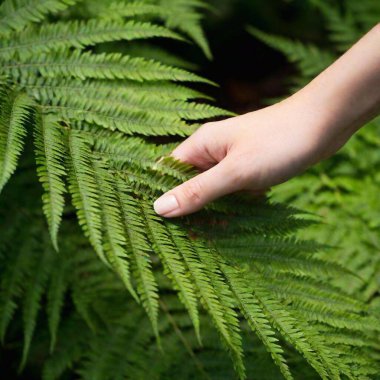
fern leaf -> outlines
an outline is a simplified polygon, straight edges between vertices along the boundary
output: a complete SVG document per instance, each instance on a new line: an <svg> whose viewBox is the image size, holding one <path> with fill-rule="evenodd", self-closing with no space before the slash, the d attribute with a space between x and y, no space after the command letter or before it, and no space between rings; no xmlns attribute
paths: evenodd
<svg viewBox="0 0 380 380"><path fill-rule="evenodd" d="M357 313L361 314L365 311L362 303L340 290L321 281L310 278L304 278L286 274L282 275L278 274L275 279L271 278L267 285L270 290L280 298L290 300L296 305L300 305L315 311L336 311Z"/></svg>
<svg viewBox="0 0 380 380"><path fill-rule="evenodd" d="M328 5L324 2L319 0L310 0L312 4L313 4L322 12L323 16L326 20L327 28L329 32L330 41L334 42L334 46L336 46L339 52L344 52L351 47L353 43L360 39L363 33L356 24L353 16L350 12L346 12L346 14L341 14L338 8L333 6Z"/></svg>
<svg viewBox="0 0 380 380"><path fill-rule="evenodd" d="M320 355L328 356L328 349L324 354L319 354L320 348L313 346L313 339L309 339L309 334L301 329L298 322L291 313L286 310L283 305L274 298L264 289L260 285L255 287L255 298L262 308L263 312L271 322L271 325L275 327L287 341L295 347L305 358L310 364L324 379L328 379L328 373L336 373L336 368L325 368L326 360L321 359Z"/></svg>
<svg viewBox="0 0 380 380"><path fill-rule="evenodd" d="M308 78L314 77L330 65L335 60L335 56L328 51L322 50L316 46L311 44L304 44L304 43L279 36L271 35L249 26L248 31L257 38L269 46L285 54L289 61L295 63L302 74Z"/></svg>
<svg viewBox="0 0 380 380"><path fill-rule="evenodd" d="M172 119L168 119L164 117L157 117L154 115L134 113L132 111L129 115L121 111L113 112L97 110L90 107L85 109L80 106L72 106L61 105L57 106L42 106L46 112L52 112L58 114L62 120L69 122L81 121L99 126L112 131L119 131L125 134L132 134L139 133L146 136L155 136L172 135L187 136L196 130L197 126L189 125L178 119L177 123ZM103 107L104 103L99 100L98 104ZM111 100L107 103L113 103Z"/></svg>
<svg viewBox="0 0 380 380"><path fill-rule="evenodd" d="M299 275L306 275L318 279L322 275L326 277L343 274L354 276L356 275L335 262L331 262L314 257L316 252L321 248L313 242L302 242L298 243L294 238L278 238L266 237L266 238L251 236L243 237L236 239L231 238L225 239L221 239L216 243L220 249L238 262L250 262L264 270L270 270L275 269L281 272L282 271Z"/></svg>
<svg viewBox="0 0 380 380"><path fill-rule="evenodd" d="M130 44L125 50L125 54L130 56L134 56L141 57L147 59L151 59L159 61L164 64L184 69L190 71L195 72L199 70L199 65L190 62L184 58L178 56L173 53L169 52L163 48L156 45L153 40L148 42L143 42L136 44Z"/></svg>
<svg viewBox="0 0 380 380"><path fill-rule="evenodd" d="M68 173L69 185L69 189L72 196L72 201L77 210L78 220L84 232L100 257L105 261L102 243L102 233L101 229L102 223L101 219L98 189L94 177L94 172L90 164L91 160L90 153L87 141L77 131L69 131L67 134L67 141L69 160L69 169Z"/></svg>
<svg viewBox="0 0 380 380"><path fill-rule="evenodd" d="M31 116L31 113L33 102L26 94L10 90L9 92L3 88L2 89L0 108L0 192L16 169L18 160L24 145L24 139L27 133L26 126Z"/></svg>
<svg viewBox="0 0 380 380"><path fill-rule="evenodd" d="M4 342L6 331L13 317L18 305L16 300L23 292L23 286L30 271L33 264L33 257L29 252L35 248L35 240L33 235L32 237L23 235L24 242L18 248L16 252L12 252L11 260L8 261L8 266L2 269L0 298L1 302L0 315L0 336L2 341Z"/></svg>
<svg viewBox="0 0 380 380"><path fill-rule="evenodd" d="M362 331L367 333L374 332L379 332L380 328L378 325L378 318L375 316L363 316L347 313L340 312L322 311L315 312L306 307L298 306L294 309L307 320L312 321L323 323L340 329L346 329L356 331Z"/></svg>
<svg viewBox="0 0 380 380"><path fill-rule="evenodd" d="M72 47L79 49L101 43L121 40L125 40L129 41L139 39L145 39L155 37L161 37L177 39L181 39L180 36L164 27L145 22L134 22L103 21L96 19L86 21L78 21L58 22L51 24L44 25L39 28L28 28L21 33L17 33L14 37L0 43L0 58L8 60L14 58L20 57L23 61L39 54L58 51Z"/></svg>
<svg viewBox="0 0 380 380"><path fill-rule="evenodd" d="M60 349L55 351L45 362L43 367L42 376L42 380L56 380L60 379L66 370L68 368L72 367L73 363L75 363L81 355L86 346L86 342L90 339L91 335L86 327L85 323L76 316L74 317L70 316L65 322L63 326L60 330L60 334L58 338L60 343ZM81 333L77 334L79 330Z"/></svg>
<svg viewBox="0 0 380 380"><path fill-rule="evenodd" d="M94 179L98 190L99 198L99 208L101 211L102 221L104 232L104 249L106 261L115 271L120 277L132 296L137 300L138 298L131 282L130 273L130 266L129 262L130 258L126 250L126 243L120 210L117 206L117 200L113 184L113 179L111 175L105 168L101 162L93 160L89 164L93 167Z"/></svg>
<svg viewBox="0 0 380 380"><path fill-rule="evenodd" d="M38 94L40 99L45 103L87 110L94 110L105 113L120 114L128 115L129 113L142 114L149 114L152 120L161 118L169 121L192 120L201 120L213 118L221 116L231 116L234 114L211 105L179 100L169 100L166 98L151 98L146 96L139 96L139 94L125 89L117 89L102 92L100 87L84 85L81 89L71 89L63 87L59 87L54 89L44 88L44 92ZM95 88L100 91L94 93ZM108 99L112 95L112 100Z"/></svg>
<svg viewBox="0 0 380 380"><path fill-rule="evenodd" d="M206 56L210 59L212 58L212 54L202 28L201 23L202 13L198 10L208 8L204 1L197 0L193 0L190 2L187 0L159 0L159 4L163 8L171 11L166 16L166 25L171 28L177 28L186 34L200 46Z"/></svg>
<svg viewBox="0 0 380 380"><path fill-rule="evenodd" d="M126 2L122 1L114 1L108 4L104 3L97 4L97 5L93 11L94 16L95 12L99 14L101 18L108 19L128 18L138 16L148 15L153 16L161 16L171 11L164 8L154 4L150 4L146 2L142 1L130 1Z"/></svg>
<svg viewBox="0 0 380 380"><path fill-rule="evenodd" d="M208 6L202 1L176 0L160 0L155 3L140 1L132 1L128 2L120 1L115 1L108 4L104 3L98 4L94 7L90 8L90 14L100 14L102 18L109 19L116 19L124 17L140 16L144 15L161 19L166 23L167 27L177 29L191 38L203 51L208 58L213 57L201 26L201 22L202 14L201 10Z"/></svg>
<svg viewBox="0 0 380 380"><path fill-rule="evenodd" d="M263 310L258 302L250 291L250 287L244 279L243 273L237 272L227 266L223 266L223 271L230 285L235 298L237 299L239 307L250 326L264 344L275 362L279 367L285 378L291 380L293 379L288 366L284 357L284 352L277 339L269 321L265 317Z"/></svg>
<svg viewBox="0 0 380 380"><path fill-rule="evenodd" d="M51 257L52 253L46 246L42 253L41 257L38 258L38 263L34 271L31 275L31 279L28 283L28 287L26 290L25 297L23 303L23 318L24 338L24 342L21 362L20 365L20 369L23 369L26 363L28 356L37 321L39 310L41 306L41 300L48 278L50 267L52 262Z"/></svg>
<svg viewBox="0 0 380 380"><path fill-rule="evenodd" d="M354 17L357 22L362 28L363 32L364 32L375 26L378 22L380 14L380 4L371 0L364 0L360 2L353 0L346 0L346 5L348 10Z"/></svg>
<svg viewBox="0 0 380 380"><path fill-rule="evenodd" d="M210 280L224 308L224 315L229 325L232 344L230 348L235 368L241 378L245 378L245 367L243 361L243 355L242 342L238 316L235 310L236 300L232 291L226 282L222 271L220 268L220 262L222 259L218 257L219 253L208 246L200 240L195 240L193 244L200 259L204 266L208 268Z"/></svg>
<svg viewBox="0 0 380 380"><path fill-rule="evenodd" d="M47 78L62 77L71 77L78 78L83 80L87 78L106 79L128 79L141 82L145 80L152 81L164 80L175 81L183 81L207 83L213 85L214 83L184 70L162 64L156 61L133 57L126 56L116 53L110 53L94 54L90 52L83 52L76 50L74 51L58 53L54 55L42 55L38 58L33 57L25 63L15 62L7 63L3 62L0 71L7 75L17 79L25 75L34 75L38 73Z"/></svg>
<svg viewBox="0 0 380 380"><path fill-rule="evenodd" d="M62 310L64 305L64 297L68 286L67 277L67 268L66 257L63 259L58 259L55 264L50 275L50 282L47 297L47 311L49 330L51 338L50 345L50 352L54 352L53 351L56 345L58 329L60 324Z"/></svg>
<svg viewBox="0 0 380 380"><path fill-rule="evenodd" d="M66 94L78 93L85 94L87 93L98 94L103 97L110 97L119 99L128 98L134 100L153 99L162 101L175 99L183 101L197 99L209 99L208 96L189 88L168 82L150 82L138 83L131 81L119 81L115 82L103 80L84 81L75 79L63 79L30 77L26 80L20 77L20 84L31 96L46 103L52 100L48 97L53 93L62 97Z"/></svg>
<svg viewBox="0 0 380 380"><path fill-rule="evenodd" d="M66 174L65 163L65 152L63 128L59 124L55 116L49 115L38 115L34 134L37 168L37 173L41 182L45 192L43 196L43 206L44 212L48 221L52 242L56 250L58 250L57 233L62 217L64 202L65 185L63 179Z"/></svg>
<svg viewBox="0 0 380 380"><path fill-rule="evenodd" d="M180 300L186 308L193 324L198 340L201 341L200 332L200 327L197 298L194 287L189 279L187 270L183 263L179 258L173 242L171 242L170 237L165 227L160 219L153 211L150 203L143 201L142 209L149 238L152 243L154 250L158 253L164 268L166 274L172 282L174 289L178 291Z"/></svg>
<svg viewBox="0 0 380 380"><path fill-rule="evenodd" d="M146 233L144 232L145 224L141 216L142 211L137 199L134 199L121 179L116 179L116 186L122 219L128 240L127 243L128 251L131 252L133 260L133 270L137 285L137 289L142 303L152 324L156 337L158 337L158 327L157 323L158 313L158 287L153 273L151 260L149 256L151 252L151 248L146 237Z"/></svg>
<svg viewBox="0 0 380 380"><path fill-rule="evenodd" d="M13 31L19 31L29 24L35 22L40 22L50 13L56 13L64 10L69 6L74 4L79 0L4 0L0 7L0 34L3 35Z"/></svg>
<svg viewBox="0 0 380 380"><path fill-rule="evenodd" d="M198 291L201 299L221 337L222 340L228 349L234 361L234 364L241 378L244 378L244 365L242 361L241 343L240 338L237 334L237 327L235 324L234 312L232 311L230 301L226 304L223 304L225 294L213 286L213 283L210 278L210 274L205 263L199 260L199 255L204 255L204 248L195 249L190 243L186 235L175 225L166 224L168 229L177 248L186 264ZM212 276L212 277L215 282L215 276Z"/></svg>

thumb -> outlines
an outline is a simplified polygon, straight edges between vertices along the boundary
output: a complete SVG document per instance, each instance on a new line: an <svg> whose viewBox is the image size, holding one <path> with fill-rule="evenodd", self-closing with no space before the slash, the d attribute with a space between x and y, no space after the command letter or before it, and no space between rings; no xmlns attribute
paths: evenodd
<svg viewBox="0 0 380 380"><path fill-rule="evenodd" d="M208 203L222 196L233 192L239 190L239 182L235 174L236 170L231 160L226 158L215 166L171 190L163 195L154 202L154 208L157 214L166 217L176 217L186 215L194 212L200 209Z"/></svg>

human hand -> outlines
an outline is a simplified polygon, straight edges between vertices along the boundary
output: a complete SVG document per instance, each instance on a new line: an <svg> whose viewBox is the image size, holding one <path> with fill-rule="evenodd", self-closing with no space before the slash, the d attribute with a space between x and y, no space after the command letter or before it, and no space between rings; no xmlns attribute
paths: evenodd
<svg viewBox="0 0 380 380"><path fill-rule="evenodd" d="M320 132L322 119L306 108L306 103L297 99L290 98L280 103L245 115L217 122L207 123L181 144L173 151L172 156L181 161L189 163L198 168L202 173L171 190L158 199L154 204L155 211L159 214L166 217L175 217L188 214L198 210L208 203L224 195L242 190L248 190L252 192L263 192L271 186L283 182L304 170L327 154L336 150L340 145L337 139L329 146Z"/></svg>

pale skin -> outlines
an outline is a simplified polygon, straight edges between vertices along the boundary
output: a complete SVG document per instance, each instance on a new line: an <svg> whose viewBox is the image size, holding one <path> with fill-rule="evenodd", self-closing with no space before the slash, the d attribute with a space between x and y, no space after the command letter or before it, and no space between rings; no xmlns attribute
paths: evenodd
<svg viewBox="0 0 380 380"><path fill-rule="evenodd" d="M301 173L311 166L337 152L360 127L380 113L380 24L378 24L341 57L300 91L283 101L272 106L240 116L221 121L205 124L173 151L171 155L179 160L193 165L199 169L201 173L188 181L167 192L154 202L154 209L159 215L170 218L186 215L199 210L211 201L228 194L243 190L254 193L262 193L272 186L279 184Z"/></svg>

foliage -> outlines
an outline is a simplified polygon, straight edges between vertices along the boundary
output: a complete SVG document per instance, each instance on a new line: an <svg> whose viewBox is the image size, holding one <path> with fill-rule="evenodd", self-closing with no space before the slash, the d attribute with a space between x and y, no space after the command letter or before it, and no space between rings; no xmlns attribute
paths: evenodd
<svg viewBox="0 0 380 380"><path fill-rule="evenodd" d="M296 240L291 234L312 222L301 219L297 210L278 204L247 200L239 195L216 203L202 213L176 221L167 221L155 216L151 204L159 194L193 175L195 170L168 157L176 138L190 134L200 121L230 114L203 101L208 97L182 83L211 83L197 75L173 64L173 57L160 48L157 59L136 55L137 49L125 55L123 44L155 37L181 41L188 35L208 53L207 43L199 26L202 4L198 1L138 1L120 1L107 4L99 1L5 0L0 7L1 28L0 157L2 197L0 251L1 255L0 330L4 343L23 336L20 369L41 370L46 380L68 376L85 379L172 378L183 370L183 378L193 378L196 371L209 378L218 378L227 361L214 336L219 335L222 348L230 355L238 378L245 378L244 349L247 355L270 356L283 376L288 379L310 372L325 379L362 378L375 374L379 358L377 312L355 295L348 295L345 290L331 283L335 277L353 278L353 273L321 256L320 250L327 249L311 241ZM269 355L242 340L252 331ZM258 379L266 371L277 371L265 363L262 374L248 368ZM48 225L49 235L43 223L38 199L42 199L42 209ZM43 192L36 185L34 166ZM160 350L170 353L162 361ZM194 365L182 366L189 357ZM18 165L17 174L8 182ZM85 237L76 228L78 222Z"/></svg>

